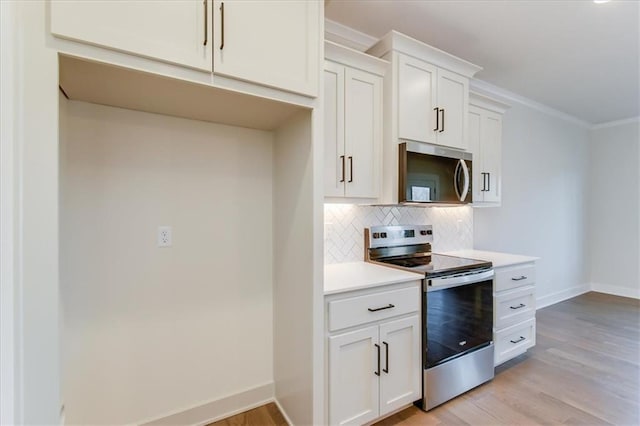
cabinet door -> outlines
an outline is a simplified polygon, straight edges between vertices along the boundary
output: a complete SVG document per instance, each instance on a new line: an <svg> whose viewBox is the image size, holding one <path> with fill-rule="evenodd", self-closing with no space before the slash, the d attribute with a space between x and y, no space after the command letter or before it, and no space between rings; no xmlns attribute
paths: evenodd
<svg viewBox="0 0 640 426"><path fill-rule="evenodd" d="M437 82L437 106L445 111L440 117L440 130L437 134L437 144L465 150L468 149L467 135L466 134L468 115L468 83L468 79L457 74L439 68Z"/></svg>
<svg viewBox="0 0 640 426"><path fill-rule="evenodd" d="M502 118L500 114L487 111L483 120L481 138L483 171L487 173L487 187L484 193L484 202L500 202L501 198L501 146L502 124Z"/></svg>
<svg viewBox="0 0 640 426"><path fill-rule="evenodd" d="M403 55L399 55L398 62L398 134L400 139L407 139L431 143L437 143L435 130L436 124L436 92L435 88L437 68L420 60Z"/></svg>
<svg viewBox="0 0 640 426"><path fill-rule="evenodd" d="M484 197L486 186L486 179L483 174L485 171L482 167L481 140L480 142L482 119L483 115L481 109L471 106L469 107L468 130L469 151L473 154L472 175L472 199L474 203L484 201Z"/></svg>
<svg viewBox="0 0 640 426"><path fill-rule="evenodd" d="M316 97L318 86L319 24L320 2L298 0L282 1L234 0L214 0L213 15L214 51L213 68L215 73Z"/></svg>
<svg viewBox="0 0 640 426"><path fill-rule="evenodd" d="M344 87L345 67L329 61L325 61L324 80L324 151L324 180L325 196L334 197L344 197L346 160L344 149L344 114L345 94Z"/></svg>
<svg viewBox="0 0 640 426"><path fill-rule="evenodd" d="M346 164L346 179L345 196L350 197L356 197L377 198L379 194L379 181L378 176L381 166L380 155L382 132L382 79L372 74L347 67L345 74L345 142Z"/></svg>
<svg viewBox="0 0 640 426"><path fill-rule="evenodd" d="M178 64L207 71L212 71L211 0L203 1L156 1L140 0L118 1L73 1L51 0L51 32L57 36Z"/></svg>
<svg viewBox="0 0 640 426"><path fill-rule="evenodd" d="M378 350L375 346L378 342L378 325L335 336L329 337L329 421L331 425L352 424L363 424L371 421L379 416L378 396L379 392L379 379L375 373L378 368Z"/></svg>
<svg viewBox="0 0 640 426"><path fill-rule="evenodd" d="M380 388L380 415L383 415L421 398L422 394L421 331L419 315L414 316L385 323L380 325L380 339L382 351L382 372Z"/></svg>

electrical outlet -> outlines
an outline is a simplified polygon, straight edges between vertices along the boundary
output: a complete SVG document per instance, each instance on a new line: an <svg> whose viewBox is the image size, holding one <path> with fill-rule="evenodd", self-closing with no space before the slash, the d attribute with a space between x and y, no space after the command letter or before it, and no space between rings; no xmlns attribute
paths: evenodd
<svg viewBox="0 0 640 426"><path fill-rule="evenodd" d="M169 226L159 226L157 233L157 243L158 247L172 247L172 228Z"/></svg>

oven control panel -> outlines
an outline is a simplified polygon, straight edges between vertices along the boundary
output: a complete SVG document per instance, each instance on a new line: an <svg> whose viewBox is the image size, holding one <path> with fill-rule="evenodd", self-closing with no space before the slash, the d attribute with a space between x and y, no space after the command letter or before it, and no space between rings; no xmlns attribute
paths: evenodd
<svg viewBox="0 0 640 426"><path fill-rule="evenodd" d="M405 245L431 243L433 242L433 234L432 225L397 225L393 226L375 226L369 228L369 247L373 248L378 247L388 247Z"/></svg>

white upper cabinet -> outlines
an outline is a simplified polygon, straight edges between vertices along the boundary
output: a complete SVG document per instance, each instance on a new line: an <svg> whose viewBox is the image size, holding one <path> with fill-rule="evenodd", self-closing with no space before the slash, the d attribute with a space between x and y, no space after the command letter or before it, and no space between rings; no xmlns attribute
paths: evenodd
<svg viewBox="0 0 640 426"><path fill-rule="evenodd" d="M437 143L436 121L438 114L435 109L436 101L436 92L437 68L423 61L401 54L398 61L398 108L397 112L399 124L398 133L399 138L433 143Z"/></svg>
<svg viewBox="0 0 640 426"><path fill-rule="evenodd" d="M146 1L142 0L116 1L74 1L52 0L51 5L51 32L57 36L147 57L206 71L212 71L212 51L211 0L203 1Z"/></svg>
<svg viewBox="0 0 640 426"><path fill-rule="evenodd" d="M455 73L450 72L443 69L439 69L437 83L438 94L437 99L437 108L439 108L439 118L437 136L437 144L460 149L468 150L467 129L468 106L469 80Z"/></svg>
<svg viewBox="0 0 640 426"><path fill-rule="evenodd" d="M397 204L401 198L398 194L399 144L403 141L409 140L448 147L461 150L468 150L469 79L482 68L452 55L392 30L366 52L372 55L390 61L390 73L385 75L384 90L384 106L385 116L382 154L384 172L380 200L381 204Z"/></svg>
<svg viewBox="0 0 640 426"><path fill-rule="evenodd" d="M195 0L145 0L107 1L51 0L51 31L56 36L208 72L218 75L309 96L317 96L319 71L320 27L320 16L322 5L314 1L293 0L289 1Z"/></svg>
<svg viewBox="0 0 640 426"><path fill-rule="evenodd" d="M472 176L473 200L474 206L499 206L501 202L502 190L501 156L502 140L502 115L509 106L496 100L476 94L471 96L468 118L469 122L469 148L473 155Z"/></svg>
<svg viewBox="0 0 640 426"><path fill-rule="evenodd" d="M330 198L377 199L379 195L381 174L382 110L383 75L387 62L374 58L367 58L361 53L327 42L326 49L324 96L324 126L325 148L324 174L325 178L325 196Z"/></svg>
<svg viewBox="0 0 640 426"><path fill-rule="evenodd" d="M319 65L318 61L319 47L319 15L320 9L316 1L293 0L279 1L214 0L213 15L214 41L213 68L215 73L312 96L317 96Z"/></svg>
<svg viewBox="0 0 640 426"><path fill-rule="evenodd" d="M468 79L455 73L437 67L426 62L403 54L398 54L398 138L424 142L466 150L468 146L466 134L466 127L468 100Z"/></svg>

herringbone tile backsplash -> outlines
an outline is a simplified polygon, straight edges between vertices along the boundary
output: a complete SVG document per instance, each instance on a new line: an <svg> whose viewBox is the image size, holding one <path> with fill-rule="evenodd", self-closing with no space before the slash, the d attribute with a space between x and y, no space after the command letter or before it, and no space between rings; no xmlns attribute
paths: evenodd
<svg viewBox="0 0 640 426"><path fill-rule="evenodd" d="M396 225L429 224L433 225L434 236L433 251L440 252L473 248L473 211L471 207L406 207L392 206L388 207L372 206L363 206L343 204L325 204L324 209L325 242L324 253L325 264L358 261L363 261L364 245L364 228L377 225Z"/></svg>

